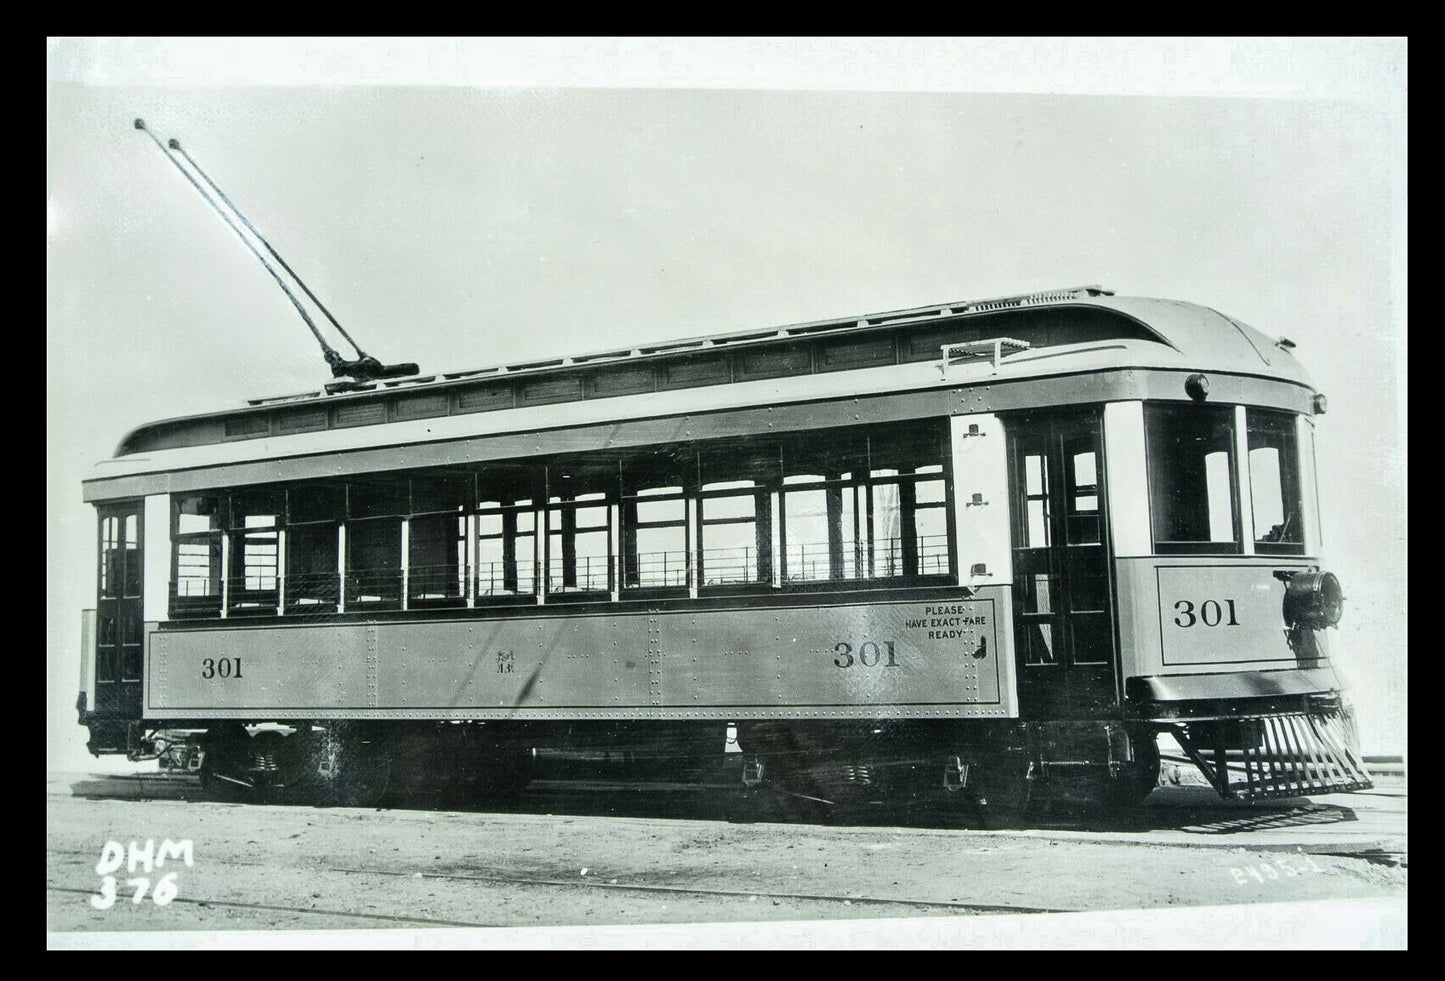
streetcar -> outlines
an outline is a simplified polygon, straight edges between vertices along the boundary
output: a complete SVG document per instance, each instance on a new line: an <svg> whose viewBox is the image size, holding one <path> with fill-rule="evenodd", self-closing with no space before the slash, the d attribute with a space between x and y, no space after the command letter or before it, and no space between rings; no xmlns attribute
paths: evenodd
<svg viewBox="0 0 1445 981"><path fill-rule="evenodd" d="M194 772L214 791L247 796L284 788L323 801L370 804L408 775L439 772L458 786L514 791L549 754L590 751L627 761L717 758L731 739L740 794L783 793L832 802L926 792L979 805L1064 793L1118 806L1139 803L1157 784L1162 736L1225 798L1256 799L1369 788L1330 643L1344 606L1340 581L1322 565L1313 435L1326 408L1289 343L1201 305L1120 295L1092 286L904 309L442 374L327 356L340 381L316 391L145 425L128 434L82 487L98 518L96 606L85 613L79 717L91 749Z"/></svg>

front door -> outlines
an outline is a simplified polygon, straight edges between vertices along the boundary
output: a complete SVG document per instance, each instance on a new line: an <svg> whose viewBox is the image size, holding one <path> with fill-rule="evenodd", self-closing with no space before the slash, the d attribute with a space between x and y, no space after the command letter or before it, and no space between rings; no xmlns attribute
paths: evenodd
<svg viewBox="0 0 1445 981"><path fill-rule="evenodd" d="M104 506L99 509L99 551L98 592L96 612L95 713L106 716L137 719L141 716L141 679L144 630L142 596L142 518L141 501Z"/></svg>
<svg viewBox="0 0 1445 981"><path fill-rule="evenodd" d="M1012 530L1016 651L1021 718L1089 718L1116 704L1116 664L1102 446L1102 415L1095 409L1075 410L1022 416L1007 420L1013 524Z"/></svg>

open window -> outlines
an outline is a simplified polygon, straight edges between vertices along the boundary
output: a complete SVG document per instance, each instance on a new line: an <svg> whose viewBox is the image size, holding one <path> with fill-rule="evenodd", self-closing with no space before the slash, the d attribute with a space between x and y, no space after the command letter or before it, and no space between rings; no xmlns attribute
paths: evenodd
<svg viewBox="0 0 1445 981"><path fill-rule="evenodd" d="M214 493L175 495L172 499L172 540L174 545L170 597L170 614L172 618L220 617L222 601L223 508L224 496Z"/></svg>
<svg viewBox="0 0 1445 981"><path fill-rule="evenodd" d="M174 550L171 607L174 616L249 615L324 614L613 598L620 596L686 597L698 591L748 592L850 581L907 580L954 575L950 545L944 426L922 421L903 425L656 446L563 459L534 459L221 491L175 495L172 501Z"/></svg>
<svg viewBox="0 0 1445 981"><path fill-rule="evenodd" d="M407 479L388 475L368 476L353 478L348 488L348 518L345 537L347 581L344 601L347 609L398 609L401 605L402 576L401 557L402 521L409 508Z"/></svg>
<svg viewBox="0 0 1445 981"><path fill-rule="evenodd" d="M618 472L615 464L590 466L581 463L556 465L547 467L547 501L546 586L548 597L588 596L594 598L613 589L612 560L613 506L617 498Z"/></svg>
<svg viewBox="0 0 1445 981"><path fill-rule="evenodd" d="M345 513L346 497L344 485L318 482L299 485L288 489L284 589L285 613L327 613L336 611L340 598L340 526Z"/></svg>
<svg viewBox="0 0 1445 981"><path fill-rule="evenodd" d="M466 556L466 513L474 499L475 491L471 474L441 472L433 475L415 476L410 481L412 515L408 523L408 603L410 607L464 605L466 598L467 573Z"/></svg>
<svg viewBox="0 0 1445 981"><path fill-rule="evenodd" d="M719 443L707 446L700 454L699 525L699 588L766 585L772 583L773 569L772 495L780 480L780 455L776 445Z"/></svg>
<svg viewBox="0 0 1445 981"><path fill-rule="evenodd" d="M661 591L685 595L690 584L691 546L688 513L691 489L696 482L696 462L692 452L678 447L656 449L625 460L622 466L621 523L621 546L622 586L624 591Z"/></svg>
<svg viewBox="0 0 1445 981"><path fill-rule="evenodd" d="M784 446L782 457L781 529L785 582L790 585L843 580L878 580L947 577L954 575L948 512L948 487L941 428L929 421L904 426L866 430L837 430L792 440Z"/></svg>
<svg viewBox="0 0 1445 981"><path fill-rule="evenodd" d="M794 439L784 448L781 502L781 538L783 542L783 581L790 584L868 578L868 537L867 438L859 432L840 432L824 438Z"/></svg>
<svg viewBox="0 0 1445 981"><path fill-rule="evenodd" d="M476 526L476 600L478 604L515 601L519 598L534 598L538 592L537 533L537 512L542 494L536 467L495 465L482 470L478 480Z"/></svg>
<svg viewBox="0 0 1445 981"><path fill-rule="evenodd" d="M941 427L930 424L921 424L892 430L875 430L869 434L869 458L868 485L870 497L869 522L871 544L869 577L877 579L946 576L953 574L947 508L948 498Z"/></svg>
<svg viewBox="0 0 1445 981"><path fill-rule="evenodd" d="M230 518L228 536L229 567L227 589L228 615L273 615L278 612L280 577L280 530L284 520L286 499L283 491L275 488L251 488L230 494Z"/></svg>

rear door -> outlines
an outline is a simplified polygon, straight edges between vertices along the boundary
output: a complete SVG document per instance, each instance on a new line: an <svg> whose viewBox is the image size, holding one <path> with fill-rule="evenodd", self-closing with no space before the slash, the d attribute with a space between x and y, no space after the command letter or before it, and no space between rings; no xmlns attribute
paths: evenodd
<svg viewBox="0 0 1445 981"><path fill-rule="evenodd" d="M141 717L142 654L144 633L142 597L142 501L122 503L99 507L99 566L97 580L95 675L95 713L105 716L133 719Z"/></svg>

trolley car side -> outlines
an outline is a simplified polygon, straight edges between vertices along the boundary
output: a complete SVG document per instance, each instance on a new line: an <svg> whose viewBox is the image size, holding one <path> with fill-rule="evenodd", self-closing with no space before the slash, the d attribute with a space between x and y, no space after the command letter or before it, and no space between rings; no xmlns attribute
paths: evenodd
<svg viewBox="0 0 1445 981"><path fill-rule="evenodd" d="M84 489L100 519L98 595L80 708L94 751L155 755L159 730L205 733L168 758L234 786L292 783L374 789L397 760L454 757L493 783L532 747L628 730L663 753L719 749L727 724L738 726L748 780L858 781L869 768L924 768L940 791L1068 782L1078 773L1108 797L1139 798L1153 785L1155 736L1169 731L1223 795L1254 797L1367 786L1328 649L1327 630L1339 616L1338 583L1321 570L1312 434L1321 401L1287 348L1210 309L1081 289L888 313L255 403L231 412L156 423L130 434Z"/></svg>

